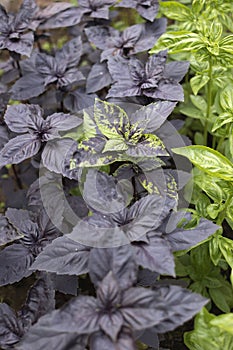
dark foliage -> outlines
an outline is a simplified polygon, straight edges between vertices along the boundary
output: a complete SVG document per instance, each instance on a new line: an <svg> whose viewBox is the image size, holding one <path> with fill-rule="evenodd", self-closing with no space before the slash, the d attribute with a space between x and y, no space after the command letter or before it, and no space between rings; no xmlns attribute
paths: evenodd
<svg viewBox="0 0 233 350"><path fill-rule="evenodd" d="M111 27L104 26L100 26L88 27L85 31L89 41L95 45L95 46L103 51L101 55L101 60L105 60L112 56L117 56L119 55L127 57L134 54L148 50L152 47L161 34L163 34L166 28L166 20L163 18L156 20L152 23L139 24L129 27L122 32L119 31Z"/></svg>
<svg viewBox="0 0 233 350"><path fill-rule="evenodd" d="M32 273L29 269L36 256L40 253L47 244L60 235L60 232L51 223L45 212L35 215L34 213L23 210L9 208L6 212L6 219L11 223L12 231L18 230L23 237L19 239L14 243L5 247L0 253L0 259L1 263L0 270L0 285L11 284L20 281L23 277L27 277Z"/></svg>
<svg viewBox="0 0 233 350"><path fill-rule="evenodd" d="M32 51L33 47L34 37L33 33L30 29L30 25L33 19L36 9L36 5L34 0L24 0L20 8L18 13L14 15L12 14L8 14L2 5L0 5L0 15L1 19L0 26L0 49L8 49L9 51L28 56L29 57Z"/></svg>
<svg viewBox="0 0 233 350"><path fill-rule="evenodd" d="M145 64L136 58L132 58L128 61L123 58L119 57L110 58L108 61L108 67L111 75L114 81L114 83L109 92L107 97L141 96L143 95L155 99L177 101L183 101L184 97L182 88L179 83L187 72L189 66L189 62L176 62L166 63L167 55L167 51L161 51L160 53L152 55Z"/></svg>
<svg viewBox="0 0 233 350"><path fill-rule="evenodd" d="M22 70L23 76L16 82L12 88L12 98L20 100L25 100L40 95L47 89L50 84L55 84L58 89L62 89L68 86L68 85L84 79L83 75L76 67L80 60L82 53L82 43L80 38L75 38L64 45L62 49L56 52L55 57L44 53L38 53L34 55L28 60L22 64Z"/></svg>
<svg viewBox="0 0 233 350"><path fill-rule="evenodd" d="M25 303L16 314L7 304L3 303L0 304L0 312L1 316L0 327L0 345L2 349L9 349L17 343L21 338L29 329L33 324L37 322L40 317L51 311L55 308L55 295L54 291L53 284L48 276L45 274L38 278L34 285L30 289Z"/></svg>
<svg viewBox="0 0 233 350"><path fill-rule="evenodd" d="M55 2L44 8L39 8L33 0L24 0L17 14L9 13L0 5L0 45L6 59L0 66L0 182L3 188L0 194L2 212L0 216L0 286L13 289L29 280L30 286L24 305L15 309L3 299L0 305L0 345L2 349L44 350L137 350L137 340L158 350L160 333L171 331L193 317L209 301L201 296L175 285L175 252L189 249L210 237L219 227L207 219L196 220L186 211L178 211L183 202L182 189L188 178L184 168L177 170L170 148L183 146L183 139L177 136L175 126L169 129L167 121L177 104L184 96L180 82L188 71L189 61L167 62L167 50L149 57L148 52L166 29L166 19L155 18L158 11L158 1L79 0L77 5L63 2ZM111 20L121 14L125 7L135 9L146 21L118 30ZM180 120L171 123L180 128ZM54 28L62 28L55 34ZM160 283L165 275L166 283Z"/></svg>
<svg viewBox="0 0 233 350"><path fill-rule="evenodd" d="M141 16L150 21L153 21L158 12L159 8L159 1L157 0L122 0L119 5L120 7L131 8L136 9Z"/></svg>
<svg viewBox="0 0 233 350"><path fill-rule="evenodd" d="M0 166L12 163L15 164L19 163L28 158L33 156L38 153L40 149L46 142L59 139L61 137L59 132L68 130L78 126L82 121L77 117L68 114L60 113L55 113L47 117L45 121L43 118L43 111L40 106L36 105L19 104L14 106L9 106L5 115L5 121L10 130L16 133L23 134L8 141L8 142L3 148L0 153ZM56 147L52 144L48 144L42 155L43 162L46 166L49 162L47 158L51 156L49 152L51 147L56 153ZM23 114L19 120L19 115Z"/></svg>

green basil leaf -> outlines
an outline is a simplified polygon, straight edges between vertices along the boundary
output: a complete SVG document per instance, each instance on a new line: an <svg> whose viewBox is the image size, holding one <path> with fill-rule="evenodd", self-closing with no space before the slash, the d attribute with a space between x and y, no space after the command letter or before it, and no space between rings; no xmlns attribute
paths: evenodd
<svg viewBox="0 0 233 350"><path fill-rule="evenodd" d="M211 298L217 307L222 311L226 313L230 312L231 310L233 298L233 292L232 287L230 283L226 281L221 281L222 284L223 285L218 288L211 288L209 291Z"/></svg>
<svg viewBox="0 0 233 350"><path fill-rule="evenodd" d="M196 119L205 120L205 117L203 113L198 109L192 106L186 105L188 106L181 107L180 110L181 113L189 117Z"/></svg>
<svg viewBox="0 0 233 350"><path fill-rule="evenodd" d="M211 325L216 326L222 330L227 332L233 335L233 313L227 313L229 314L220 315L210 321Z"/></svg>
<svg viewBox="0 0 233 350"><path fill-rule="evenodd" d="M219 240L219 247L225 259L231 268L233 268L233 240L221 236Z"/></svg>
<svg viewBox="0 0 233 350"><path fill-rule="evenodd" d="M233 196L228 203L226 210L226 214L228 218L232 221L233 221Z"/></svg>
<svg viewBox="0 0 233 350"><path fill-rule="evenodd" d="M155 53L161 50L169 50L169 53L173 54L183 52L188 52L200 50L200 49L205 47L204 43L203 43L198 34L190 32L191 31L178 31L174 32L168 32L163 34L158 40L155 45L150 51L150 53Z"/></svg>
<svg viewBox="0 0 233 350"><path fill-rule="evenodd" d="M201 312L196 316L195 321L194 330L190 332L186 332L184 335L184 341L186 346L191 350L211 350L230 349L232 348L233 338L230 334L226 332L221 330L217 326L212 325L212 321L217 317L215 315L211 314L204 307Z"/></svg>
<svg viewBox="0 0 233 350"><path fill-rule="evenodd" d="M84 138L88 139L92 137L95 137L97 133L97 128L95 123L88 112L84 110L83 117L83 134Z"/></svg>
<svg viewBox="0 0 233 350"><path fill-rule="evenodd" d="M94 118L97 126L103 135L110 139L118 139L123 141L124 139L123 135L130 130L130 125L128 117L125 111L118 106L114 104L96 99L94 109Z"/></svg>
<svg viewBox="0 0 233 350"><path fill-rule="evenodd" d="M200 89L205 86L208 82L209 81L209 77L206 75L197 75L190 79L190 85L195 96L196 95L197 95Z"/></svg>
<svg viewBox="0 0 233 350"><path fill-rule="evenodd" d="M225 37L220 41L219 45L222 50L230 53L233 54L233 34L232 34L230 35L229 35Z"/></svg>
<svg viewBox="0 0 233 350"><path fill-rule="evenodd" d="M226 124L231 123L233 122L233 114L229 113L228 114L227 112L222 114L217 117L212 128L212 132L214 132L218 129Z"/></svg>
<svg viewBox="0 0 233 350"><path fill-rule="evenodd" d="M232 111L233 113L233 95L232 86L228 86L221 92L220 97L220 103L222 107L225 111Z"/></svg>
<svg viewBox="0 0 233 350"><path fill-rule="evenodd" d="M191 10L186 6L176 1L167 1L165 2L161 2L160 5L160 9L162 13L162 14L171 19L179 21L189 21L192 14Z"/></svg>
<svg viewBox="0 0 233 350"><path fill-rule="evenodd" d="M201 111L205 113L206 113L207 108L207 104L205 100L202 96L198 96L190 95L190 98L194 106Z"/></svg>
<svg viewBox="0 0 233 350"><path fill-rule="evenodd" d="M124 140L120 139L113 139L106 141L106 142L105 146L102 152L104 153L110 151L123 151L128 149L128 147Z"/></svg>
<svg viewBox="0 0 233 350"><path fill-rule="evenodd" d="M190 146L179 148L175 148L171 150L175 153L187 157L196 167L209 174L215 177L220 178L227 181L233 181L233 165L227 158L217 151L205 146L193 145L195 146Z"/></svg>
<svg viewBox="0 0 233 350"><path fill-rule="evenodd" d="M142 140L135 145L134 146L130 146L126 152L127 155L134 157L143 157L166 156L170 155L167 152L163 143L156 135L150 134L144 134Z"/></svg>

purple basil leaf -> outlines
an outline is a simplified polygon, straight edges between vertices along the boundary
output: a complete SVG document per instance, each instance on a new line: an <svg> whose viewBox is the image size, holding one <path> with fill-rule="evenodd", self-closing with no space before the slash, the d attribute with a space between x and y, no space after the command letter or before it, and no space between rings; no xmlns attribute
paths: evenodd
<svg viewBox="0 0 233 350"><path fill-rule="evenodd" d="M44 316L40 318L37 324L30 329L34 330L39 329L45 326L50 330L62 333L67 333L86 334L94 332L99 330L98 315L96 310L98 306L95 298L91 297L84 296L80 296L72 299L62 308Z"/></svg>
<svg viewBox="0 0 233 350"><path fill-rule="evenodd" d="M189 249L191 247L206 239L211 235L215 233L218 228L219 230L219 226L215 224L211 221L203 218L202 217L198 225L192 229L178 228L171 232L165 233L164 237L167 239L170 244L173 251ZM176 220L176 213L175 213L173 214L172 214L169 220Z"/></svg>
<svg viewBox="0 0 233 350"><path fill-rule="evenodd" d="M0 15L1 19L0 26L0 32L3 32L8 31L8 15L4 7L0 4Z"/></svg>
<svg viewBox="0 0 233 350"><path fill-rule="evenodd" d="M82 13L79 8L75 7L71 7L50 17L50 15L41 25L40 23L39 29L45 30L50 29L65 27L73 26L79 23L80 23L81 17L82 17Z"/></svg>
<svg viewBox="0 0 233 350"><path fill-rule="evenodd" d="M17 317L15 313L8 305L4 303L0 303L0 343L1 349L8 349L13 347L13 345L17 343L20 339L24 333L24 331L23 326L21 322Z"/></svg>
<svg viewBox="0 0 233 350"><path fill-rule="evenodd" d="M15 17L14 22L14 27L15 31L22 32L20 31L25 31L28 27L34 16L37 6L34 0L23 0L22 4L18 12Z"/></svg>
<svg viewBox="0 0 233 350"><path fill-rule="evenodd" d="M105 87L110 85L112 83L112 79L110 74L109 73L107 68L107 64L104 62L102 63L97 63L93 65L87 79L87 92L89 93L98 91Z"/></svg>
<svg viewBox="0 0 233 350"><path fill-rule="evenodd" d="M56 172L54 173L62 174L64 171L64 161L67 154L73 145L74 144L74 140L66 138L61 138L63 139L58 139L52 140L48 142L43 150L42 155L42 160L45 167L51 171Z"/></svg>
<svg viewBox="0 0 233 350"><path fill-rule="evenodd" d="M42 350L40 349L47 350L55 349L58 350L85 350L85 338L74 334L59 332L61 331L52 330L49 328L49 324L46 320L43 322L39 322L28 331L22 340L16 348L18 350Z"/></svg>
<svg viewBox="0 0 233 350"><path fill-rule="evenodd" d="M0 166L3 166L7 164L16 164L20 163L24 160L31 157L36 154L37 154L41 146L41 143L37 136L28 134L24 134L16 137L10 140L4 147L0 152Z"/></svg>
<svg viewBox="0 0 233 350"><path fill-rule="evenodd" d="M61 50L57 51L55 56L57 61L59 65L67 65L67 68L71 68L76 66L79 62L82 54L82 44L81 37L77 37L65 43Z"/></svg>
<svg viewBox="0 0 233 350"><path fill-rule="evenodd" d="M43 77L50 76L50 75L53 76L53 69L55 69L55 59L54 57L44 53L38 53L35 58L35 63L38 73L40 73Z"/></svg>
<svg viewBox="0 0 233 350"><path fill-rule="evenodd" d="M0 148L2 149L9 139L9 134L6 126L0 125Z"/></svg>
<svg viewBox="0 0 233 350"><path fill-rule="evenodd" d="M28 33L21 34L18 42L8 40L5 46L8 50L15 52L19 53L17 54L25 55L28 57L30 57L33 47L34 40L34 36L32 32L28 32Z"/></svg>
<svg viewBox="0 0 233 350"><path fill-rule="evenodd" d="M74 113L86 108L90 107L94 105L95 98L98 97L94 94L87 94L83 88L79 88L75 90L68 93L64 100L64 105L66 109Z"/></svg>
<svg viewBox="0 0 233 350"><path fill-rule="evenodd" d="M121 304L121 296L118 283L111 270L105 277L99 285L97 292L98 304L100 308L104 312L100 312L99 323L101 329L115 342L124 323L123 319L122 314L117 308L114 313L111 308L114 305Z"/></svg>
<svg viewBox="0 0 233 350"><path fill-rule="evenodd" d="M53 278L54 288L55 290L60 292L64 294L69 294L75 296L77 296L78 292L78 277L74 275L57 275L52 273L51 276L52 280Z"/></svg>
<svg viewBox="0 0 233 350"><path fill-rule="evenodd" d="M6 123L10 130L11 130L17 133L23 133L30 132L30 130L37 131L38 127L38 124L43 122L42 116L43 114L43 110L37 105L22 104L18 104L16 105L12 105L7 107L7 110L4 118Z"/></svg>
<svg viewBox="0 0 233 350"><path fill-rule="evenodd" d="M175 101L184 101L184 95L182 86L174 81L175 82L171 82L161 81L156 89L148 89L144 91L144 95L156 99L168 100Z"/></svg>
<svg viewBox="0 0 233 350"><path fill-rule="evenodd" d="M20 233L24 235L26 234L27 235L29 231L31 232L35 232L37 229L37 224L33 222L32 221L30 217L29 213L27 210L11 208L8 208L5 214L6 217L12 225L18 229Z"/></svg>
<svg viewBox="0 0 233 350"><path fill-rule="evenodd" d="M117 1L113 0L91 0L87 1L83 0L80 0L78 4L80 9L83 13L87 13L92 18L98 18L105 19L109 19L109 7L113 5Z"/></svg>
<svg viewBox="0 0 233 350"><path fill-rule="evenodd" d="M52 3L45 7L46 8L38 9L35 16L33 17L37 20L41 21L41 22L52 17L53 16L59 14L64 11L70 8L72 8L75 6L66 2L55 2L57 3Z"/></svg>
<svg viewBox="0 0 233 350"><path fill-rule="evenodd" d="M92 281L96 286L103 280L110 270L114 273L115 278L119 281L122 289L126 289L134 284L136 280L137 276L137 267L134 260L132 247L129 245L124 245L124 246L113 248L96 248L92 249L90 253L89 264L89 273Z"/></svg>
<svg viewBox="0 0 233 350"><path fill-rule="evenodd" d="M184 96L182 87L176 80L169 76L169 72L165 72L167 55L167 51L160 51L160 52L149 57L148 61L144 64L136 58L133 58L126 60L118 56L109 58L108 63L108 69L114 81L113 85L109 91L107 97L141 96L145 96L157 99L176 101L183 101ZM187 70L187 61L183 64Z"/></svg>
<svg viewBox="0 0 233 350"><path fill-rule="evenodd" d="M0 246L1 246L19 239L23 237L22 236L20 232L11 224L7 218L2 215L0 215Z"/></svg>
<svg viewBox="0 0 233 350"><path fill-rule="evenodd" d="M77 242L94 247L112 247L112 244L117 245L128 243L128 241L124 233L120 228L115 225L107 218L105 219L102 214L94 213L93 215L80 221L73 229L71 233L67 237Z"/></svg>
<svg viewBox="0 0 233 350"><path fill-rule="evenodd" d="M56 136L59 136L59 131L67 131L81 125L82 121L83 120L74 115L61 113L55 113L51 115L49 115L46 119L46 124L47 122L52 129L53 129L53 134L54 132Z"/></svg>
<svg viewBox="0 0 233 350"><path fill-rule="evenodd" d="M152 327L154 325L159 324L162 318L162 312L156 308L151 306L155 298L155 293L152 291L145 288L139 287L134 288L130 288L123 293L121 304L122 308L122 312L124 320L124 325L133 330L141 330Z"/></svg>
<svg viewBox="0 0 233 350"><path fill-rule="evenodd" d="M139 270L138 275L138 280L137 284L140 286L145 287L151 287L156 281L159 275L159 274L156 273L148 269L144 269L146 268Z"/></svg>
<svg viewBox="0 0 233 350"><path fill-rule="evenodd" d="M133 195L133 189L130 183L129 188L121 187L119 182L117 183L114 177L103 172L97 171L90 168L87 173L83 189L83 197L90 208L96 211L109 214L118 212L120 211L131 202Z"/></svg>
<svg viewBox="0 0 233 350"><path fill-rule="evenodd" d="M74 140L67 138L61 138L63 139L58 139L52 140L48 142L43 150L42 155L42 161L44 166L51 171L56 172L54 173L64 174L64 162L65 158L74 144Z"/></svg>
<svg viewBox="0 0 233 350"><path fill-rule="evenodd" d="M156 332L153 328L152 328L145 330L139 339L140 341L141 342L155 349L159 350L159 340L158 336Z"/></svg>
<svg viewBox="0 0 233 350"><path fill-rule="evenodd" d="M165 77L173 79L174 81L179 82L183 79L187 72L189 68L190 63L187 61L180 61L176 62L173 62L167 63L165 67L164 74Z"/></svg>
<svg viewBox="0 0 233 350"><path fill-rule="evenodd" d="M141 91L139 86L138 86L132 81L129 68L129 60L127 60L119 56L115 56L117 57L110 57L108 60L108 68L111 75L114 81L114 83L111 87L108 93L107 98L112 97L116 97L135 96L140 95Z"/></svg>
<svg viewBox="0 0 233 350"><path fill-rule="evenodd" d="M141 16L150 21L153 21L157 14L159 9L159 1L157 0L122 0L118 5L119 7L123 7L136 9Z"/></svg>
<svg viewBox="0 0 233 350"><path fill-rule="evenodd" d="M146 106L144 106L131 115L130 119L132 124L137 123L143 129L144 133L152 133L160 127L165 121L172 112L176 105L176 103L175 102L165 101L157 101L159 102L152 103Z"/></svg>
<svg viewBox="0 0 233 350"><path fill-rule="evenodd" d="M135 254L137 263L142 266L160 274L166 274L171 275L175 278L175 268L174 259L171 248L168 242L157 234L152 232L148 234L149 239L149 243L142 242L134 243Z"/></svg>
<svg viewBox="0 0 233 350"><path fill-rule="evenodd" d="M160 19L156 19L153 23L147 23L143 24L143 27L141 35L138 41L135 45L133 50L132 51L133 54L141 52L148 50L153 47L153 46L158 38L164 33L166 29L167 21L165 18L158 18Z"/></svg>
<svg viewBox="0 0 233 350"><path fill-rule="evenodd" d="M37 73L32 73L24 76L17 80L15 84L12 87L10 91L12 94L12 98L16 100L26 100L33 97L38 96L44 92L46 88L44 85L44 78L42 77Z"/></svg>
<svg viewBox="0 0 233 350"><path fill-rule="evenodd" d="M93 26L85 29L85 33L87 36L89 41L93 44L98 48L102 50L105 50L109 48L113 48L114 46L114 40L120 39L120 33L115 29L111 27L105 26Z"/></svg>
<svg viewBox="0 0 233 350"><path fill-rule="evenodd" d="M33 48L34 36L32 32L26 32L29 28L33 18L35 11L37 7L34 0L24 0L19 10L15 15L10 13L11 14L7 15L3 7L1 7L1 19L3 19L2 24L0 39L0 43L1 49L5 48L15 53L25 55L29 57Z"/></svg>
<svg viewBox="0 0 233 350"><path fill-rule="evenodd" d="M140 241L141 237L142 237L148 232L157 227L161 224L161 218L160 218L162 211L164 203L164 197L157 195L147 195L134 203L129 209L127 216L127 221L129 222L126 226L126 234L131 241Z"/></svg>
<svg viewBox="0 0 233 350"><path fill-rule="evenodd" d="M56 239L50 244L39 254L31 267L32 270L40 270L50 272L54 272L59 275L67 274L68 275L79 275L84 274L88 272L88 263L90 251L90 248L73 241L65 236Z"/></svg>
<svg viewBox="0 0 233 350"><path fill-rule="evenodd" d="M129 333L130 332L124 331L126 332L120 332L120 333L116 342L114 342L107 336L102 332L94 333L90 338L90 346L92 350L100 350L98 349L105 350L118 350L116 349L125 350L136 350L135 344L133 338Z"/></svg>
<svg viewBox="0 0 233 350"><path fill-rule="evenodd" d="M3 249L0 253L0 284L1 286L14 283L20 281L24 277L28 276L33 272L28 270L34 258L33 255L28 248L24 247L23 245L15 243Z"/></svg>
<svg viewBox="0 0 233 350"><path fill-rule="evenodd" d="M29 291L26 302L21 309L18 314L24 325L24 328L27 329L33 324L37 322L40 317L51 311L55 309L55 293L53 287L53 283L48 275L44 274L43 276L38 279Z"/></svg>
<svg viewBox="0 0 233 350"><path fill-rule="evenodd" d="M161 287L155 288L156 297L156 301L154 304L155 308L157 303L159 309L161 301L163 305L161 308L163 314L163 318L161 319L160 323L153 327L155 331L159 333L163 333L174 330L177 327L181 325L190 319L201 310L201 308L207 304L208 300L204 298L200 295L189 291L178 286L171 285L171 286Z"/></svg>

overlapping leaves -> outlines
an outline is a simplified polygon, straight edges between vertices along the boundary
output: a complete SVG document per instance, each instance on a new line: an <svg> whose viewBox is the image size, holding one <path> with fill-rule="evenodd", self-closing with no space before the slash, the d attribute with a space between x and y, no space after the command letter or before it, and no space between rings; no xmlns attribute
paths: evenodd
<svg viewBox="0 0 233 350"><path fill-rule="evenodd" d="M45 275L43 275L36 281L29 291L26 302L16 314L6 303L1 303L0 306L1 321L0 322L0 345L2 349L8 349L13 347L28 330L32 324L36 323L39 318L48 312L52 311L55 306L55 294L53 289L53 285L49 277Z"/></svg>
<svg viewBox="0 0 233 350"><path fill-rule="evenodd" d="M136 9L141 16L150 21L153 21L155 17L158 12L159 8L159 1L157 0L122 0L119 4L120 7L131 8Z"/></svg>
<svg viewBox="0 0 233 350"><path fill-rule="evenodd" d="M24 0L19 10L15 15L10 13L8 14L5 9L1 4L0 7L0 15L1 19L0 28L0 49L6 49L23 55L30 56L33 48L34 38L33 32L30 29L30 25L33 19L36 9L36 4L34 0Z"/></svg>
<svg viewBox="0 0 233 350"><path fill-rule="evenodd" d="M166 20L163 18L156 20L152 23L139 24L129 27L122 32L119 31L111 27L103 26L99 26L89 27L84 30L90 42L103 51L101 55L101 60L105 60L112 56L120 55L126 57L150 49L154 44L158 37L163 34L166 28Z"/></svg>
<svg viewBox="0 0 233 350"><path fill-rule="evenodd" d="M81 158L81 162L76 165L83 166L92 166L108 164L118 160L125 160L140 157L156 157L168 155L162 142L153 132L161 126L172 111L176 103L165 101L152 104L146 107L143 107L136 112L128 116L124 110L118 106L111 103L101 101L97 99L94 107L94 111L86 111L84 115L83 130L84 137L77 148L82 152Z"/></svg>
<svg viewBox="0 0 233 350"><path fill-rule="evenodd" d="M40 95L53 83L58 89L66 88L69 85L85 79L83 75L77 67L82 53L82 42L80 36L71 40L64 45L61 50L58 50L54 56L43 53L36 53L28 60L22 63L22 68L23 76L19 79L16 82L11 89L13 98L17 100L25 100Z"/></svg>
<svg viewBox="0 0 233 350"><path fill-rule="evenodd" d="M55 333L64 334L72 334L77 336L89 335L89 341L90 349L95 350L101 344L106 347L106 345L119 347L124 343L128 349L134 349L133 331L142 330L164 323L166 325L168 319L173 318L176 313L177 304L171 301L171 297L174 288L176 297L181 296L185 297L188 302L192 307L188 309L185 306L179 314L179 323L184 322L205 305L206 300L199 296L186 291L179 287L159 288L156 292L142 287L135 287L132 285L127 289L122 289L113 272L109 271L105 277L99 281L96 293L97 297L81 296L72 300L61 309L52 312L41 318L37 324L31 328L18 348L28 349L33 339L38 350L41 342L38 340L42 330L46 328L48 333L52 335ZM51 337L45 349L49 348L54 343ZM166 328L171 329L177 325L175 319L173 325ZM167 302L169 302L169 308L167 308Z"/></svg>
<svg viewBox="0 0 233 350"><path fill-rule="evenodd" d="M39 105L17 104L19 105L8 106L5 116L5 121L10 130L16 133L23 134L10 139L0 152L0 165L1 167L7 164L17 164L28 158L29 158L37 154L41 148L46 142L50 141L42 156L44 164L49 166L51 170L57 170L54 166L50 167L48 158L57 155L60 159L60 163L63 161L62 157L54 145L53 140L58 147L59 142L55 140L61 138L59 132L68 130L81 124L81 119L73 115L61 113L55 113L49 116L45 119L43 119L43 111ZM69 139L68 142L70 147Z"/></svg>
<svg viewBox="0 0 233 350"><path fill-rule="evenodd" d="M60 233L51 223L45 212L42 212L36 216L25 210L21 210L10 208L9 207L6 213L6 218L20 233L23 237L19 239L14 243L5 247L0 253L0 285L7 285L19 281L24 277L31 275L32 271L28 270L37 255L40 253L45 246L60 235Z"/></svg>
<svg viewBox="0 0 233 350"><path fill-rule="evenodd" d="M110 89L107 97L113 97L138 96L146 96L155 99L175 101L183 101L184 97L182 88L179 83L187 72L189 65L189 63L185 61L166 63L167 55L167 51L160 51L160 52L149 57L148 61L144 64L138 58L131 58L129 61L121 57L111 57L108 61L108 65L109 71L113 79L114 83Z"/></svg>

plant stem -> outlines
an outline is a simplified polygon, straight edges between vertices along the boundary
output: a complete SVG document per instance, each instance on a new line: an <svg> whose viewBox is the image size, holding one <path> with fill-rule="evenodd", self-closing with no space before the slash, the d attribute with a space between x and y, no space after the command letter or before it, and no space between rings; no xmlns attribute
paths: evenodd
<svg viewBox="0 0 233 350"><path fill-rule="evenodd" d="M222 145L225 139L225 136L221 137L218 143L217 149L218 151L223 153L221 150Z"/></svg>
<svg viewBox="0 0 233 350"><path fill-rule="evenodd" d="M209 69L208 73L209 79L207 87L207 103L206 118L205 122L203 140L204 138L204 145L208 146L208 123L210 119L211 115L212 96L212 58L210 55L209 62Z"/></svg>
<svg viewBox="0 0 233 350"><path fill-rule="evenodd" d="M223 222L226 217L226 211L228 206L229 206L231 199L231 197L227 199L225 205L224 209L222 210L218 216L218 218L216 222L217 225L221 226Z"/></svg>
<svg viewBox="0 0 233 350"><path fill-rule="evenodd" d="M13 173L15 177L16 182L19 188L19 189L23 189L23 186L21 180L18 175L17 172L17 171L14 164L12 164L12 167Z"/></svg>

